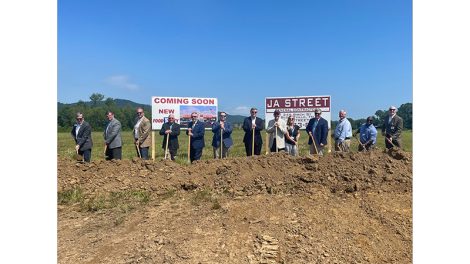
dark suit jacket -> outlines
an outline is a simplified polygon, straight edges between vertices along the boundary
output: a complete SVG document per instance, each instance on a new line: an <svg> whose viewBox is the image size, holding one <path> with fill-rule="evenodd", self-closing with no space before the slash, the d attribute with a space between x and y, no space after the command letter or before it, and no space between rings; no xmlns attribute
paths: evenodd
<svg viewBox="0 0 470 264"><path fill-rule="evenodd" d="M390 116L387 116L384 121L382 128L382 132L385 132L387 136L388 135L392 137L393 139L397 139L401 137L401 132L403 129L403 119L397 115L394 115L389 125L389 120Z"/></svg>
<svg viewBox="0 0 470 264"><path fill-rule="evenodd" d="M324 145L328 144L327 143L328 129L328 124L326 120L324 118L320 117L320 118L313 134L312 134L315 141L316 146L317 146L321 143ZM316 118L311 118L313 119L310 119L306 129L307 134L312 130L315 119ZM309 135L309 139L308 144L311 145L312 144L312 140L310 136Z"/></svg>
<svg viewBox="0 0 470 264"><path fill-rule="evenodd" d="M233 142L231 136L232 131L232 127L230 123L225 121L224 125L225 129L223 131L222 138L225 146L228 148L233 145ZM215 122L212 126L212 132L214 133L212 142L212 146L216 148L220 146L220 139L221 135L220 133L221 129L220 124L219 122Z"/></svg>
<svg viewBox="0 0 470 264"><path fill-rule="evenodd" d="M176 123L173 123L169 137L168 148L171 150L175 150L179 148L178 135L179 137L180 131L180 125ZM166 136L165 131L170 129L171 124L168 122L163 124L161 129L159 133L160 135L164 135L162 146L163 149L167 148L166 147L166 140L167 134Z"/></svg>
<svg viewBox="0 0 470 264"><path fill-rule="evenodd" d="M204 148L205 144L204 139L205 127L204 122L200 121L197 121L196 125L192 129L193 136L191 138L190 146L195 149L200 149ZM188 128L190 128L194 125L192 121L188 123ZM187 136L189 131L186 131Z"/></svg>
<svg viewBox="0 0 470 264"><path fill-rule="evenodd" d="M252 123L251 116L244 118L243 129L245 132L244 138L243 140L245 144L251 144L252 138ZM262 144L262 140L261 131L263 130L264 126L263 121L259 118L257 117L255 121L256 126L255 131L255 137L254 142L255 140L255 145Z"/></svg>
<svg viewBox="0 0 470 264"><path fill-rule="evenodd" d="M74 124L74 125L71 132L72 135L75 140L76 144L80 146L80 151L82 151L92 149L93 144L92 142L91 131L91 127L88 122L84 121L83 122L76 136L75 131L77 124Z"/></svg>

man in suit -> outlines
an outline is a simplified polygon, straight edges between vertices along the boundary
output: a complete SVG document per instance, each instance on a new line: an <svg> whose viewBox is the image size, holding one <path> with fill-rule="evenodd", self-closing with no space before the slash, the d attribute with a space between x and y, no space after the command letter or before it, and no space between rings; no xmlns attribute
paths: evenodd
<svg viewBox="0 0 470 264"><path fill-rule="evenodd" d="M226 121L227 115L225 112L220 112L219 117L219 122L214 123L212 126L212 132L214 133L212 143L214 154L215 159L228 157L229 152L229 148L234 144L231 137L232 129L232 125ZM220 157L221 147L221 131L222 133L222 157Z"/></svg>
<svg viewBox="0 0 470 264"><path fill-rule="evenodd" d="M136 110L136 116L137 114L136 122L134 128L134 137L136 148L139 148L140 153L140 157L145 160L149 160L149 148L152 142L149 135L151 130L151 125L149 119L146 118L142 107L138 107ZM139 154L139 152L136 153Z"/></svg>
<svg viewBox="0 0 470 264"><path fill-rule="evenodd" d="M308 143L310 146L310 154L316 154L323 155L323 149L327 143L328 127L328 123L325 119L321 117L321 109L317 108L314 112L315 113L315 117L309 120L309 122L306 128L306 132L309 134L309 139ZM314 140L312 142L312 136Z"/></svg>
<svg viewBox="0 0 470 264"><path fill-rule="evenodd" d="M168 115L168 122L164 123L159 133L160 135L164 135L162 146L162 147L165 151L166 147L167 138L169 135L168 142L168 149L170 154L171 160L175 160L175 156L177 155L177 151L179 147L178 137L180 133L180 126L179 124L175 122L175 118L173 114Z"/></svg>
<svg viewBox="0 0 470 264"><path fill-rule="evenodd" d="M385 137L385 144L387 149L389 149L395 146L399 148L401 148L402 143L401 142L401 132L403 129L403 119L396 114L397 108L394 106L390 106L389 110L389 114L386 119L385 117L384 123L382 126L382 133Z"/></svg>
<svg viewBox="0 0 470 264"><path fill-rule="evenodd" d="M79 155L83 156L85 162L90 162L91 158L91 153L93 144L92 140L91 131L92 133L91 127L88 122L85 121L82 113L78 112L76 115L76 122L73 127L71 131L72 136L76 142L75 148Z"/></svg>
<svg viewBox="0 0 470 264"><path fill-rule="evenodd" d="M109 122L108 123L103 134L105 142L105 146L106 152L105 151L106 160L117 159L121 160L122 156L122 146L121 129L121 125L120 121L115 118L113 111L108 111L106 116Z"/></svg>
<svg viewBox="0 0 470 264"><path fill-rule="evenodd" d="M204 122L198 120L198 113L194 112L191 115L192 121L188 123L188 129L185 133L190 136L190 159L191 163L195 160L200 160L204 146L205 146L204 137L205 129Z"/></svg>
<svg viewBox="0 0 470 264"><path fill-rule="evenodd" d="M282 119L280 117L280 111L276 109L274 112L274 119L269 121L266 132L270 133L269 140L270 152L284 151L285 149L285 133L287 133L287 131L286 122ZM276 129L277 131L277 136L276 133Z"/></svg>
<svg viewBox="0 0 470 264"><path fill-rule="evenodd" d="M262 141L262 137L260 132L263 130L263 121L259 118L257 118L257 114L258 110L255 108L250 108L250 116L244 119L243 125L243 129L245 133L243 141L245 145L246 155L251 157L252 153L252 144L253 130L255 131L254 140L254 155L260 155L261 150L263 142Z"/></svg>

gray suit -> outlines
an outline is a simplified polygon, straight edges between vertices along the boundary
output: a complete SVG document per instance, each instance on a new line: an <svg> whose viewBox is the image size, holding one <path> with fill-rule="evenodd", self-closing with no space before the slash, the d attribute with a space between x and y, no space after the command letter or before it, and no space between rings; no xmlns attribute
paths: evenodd
<svg viewBox="0 0 470 264"><path fill-rule="evenodd" d="M107 145L106 155L108 156L108 159L121 159L121 149L122 145L121 132L121 123L115 118L113 118L108 124L105 130L103 135L104 135L105 144Z"/></svg>

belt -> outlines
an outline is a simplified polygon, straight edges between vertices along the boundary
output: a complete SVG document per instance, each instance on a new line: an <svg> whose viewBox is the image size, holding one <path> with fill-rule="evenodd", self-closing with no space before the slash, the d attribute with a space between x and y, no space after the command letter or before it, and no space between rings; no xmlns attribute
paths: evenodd
<svg viewBox="0 0 470 264"><path fill-rule="evenodd" d="M351 138L352 137L347 137L345 138L346 140Z"/></svg>

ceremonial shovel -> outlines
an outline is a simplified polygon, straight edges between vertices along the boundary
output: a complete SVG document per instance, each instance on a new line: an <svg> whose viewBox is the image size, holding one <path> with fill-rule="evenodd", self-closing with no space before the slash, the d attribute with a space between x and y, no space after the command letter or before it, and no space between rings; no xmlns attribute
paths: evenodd
<svg viewBox="0 0 470 264"><path fill-rule="evenodd" d="M84 161L84 157L78 153L78 151L76 148L76 154L74 154L74 159L78 161Z"/></svg>
<svg viewBox="0 0 470 264"><path fill-rule="evenodd" d="M169 136L169 132L167 135L166 133L166 144L165 151L165 155L164 159L167 159L168 151Z"/></svg>

